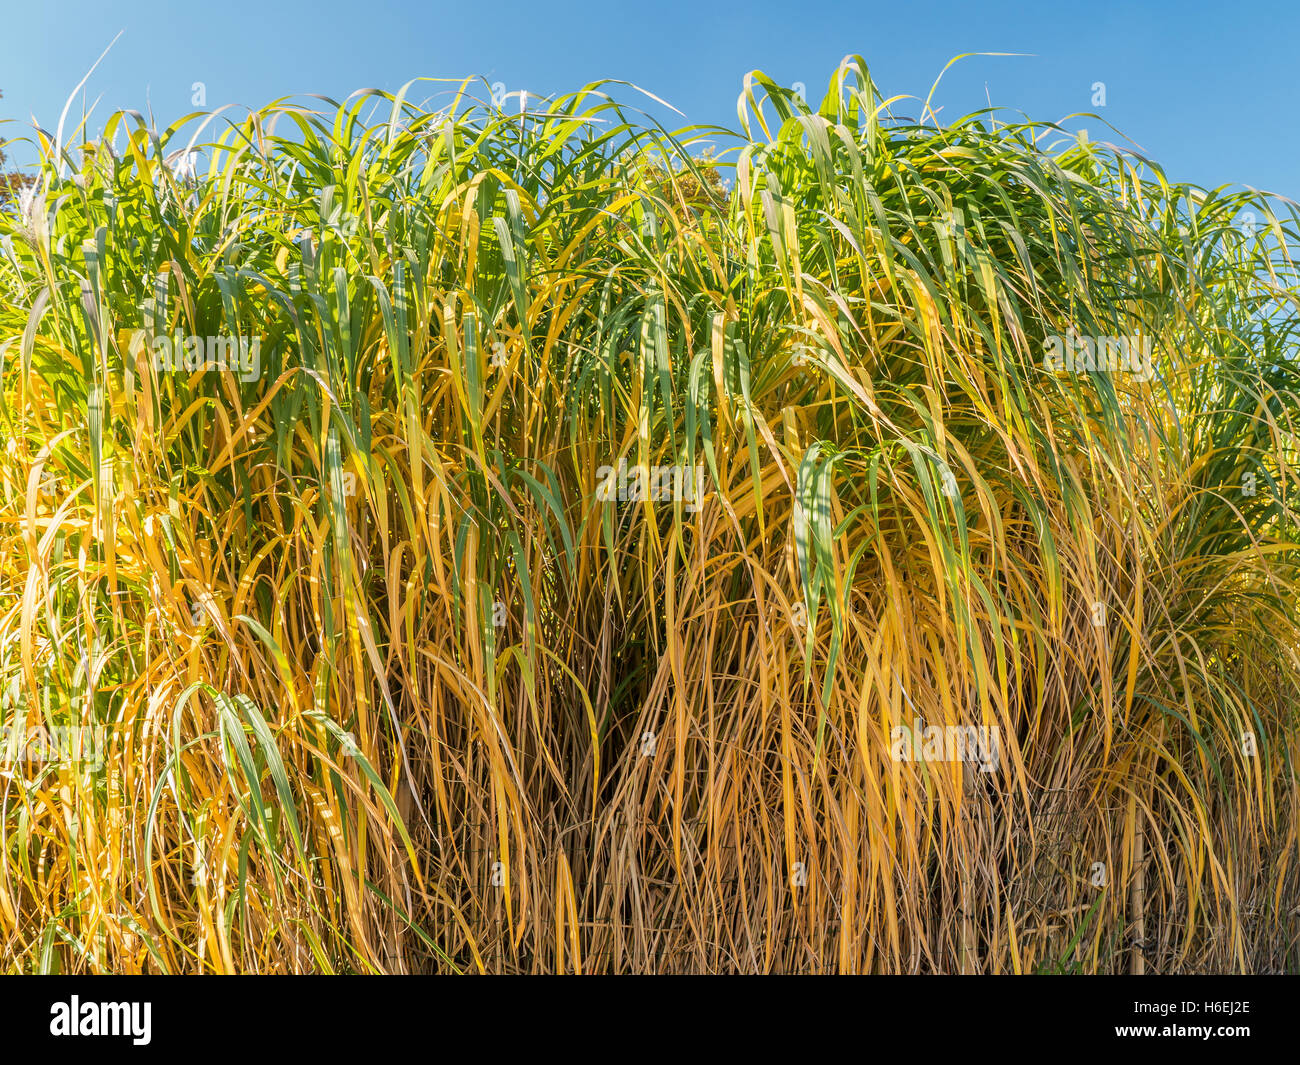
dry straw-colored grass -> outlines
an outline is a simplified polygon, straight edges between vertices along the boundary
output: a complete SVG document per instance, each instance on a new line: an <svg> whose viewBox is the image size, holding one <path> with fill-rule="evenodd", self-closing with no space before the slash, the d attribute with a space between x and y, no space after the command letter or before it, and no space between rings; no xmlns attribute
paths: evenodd
<svg viewBox="0 0 1300 1065"><path fill-rule="evenodd" d="M106 763L9 761L0 784L0 966L9 971L323 972L946 972L1295 970L1298 964L1297 781L1296 216L1282 200L1173 185L1152 165L1045 125L894 120L859 59L846 60L815 108L756 73L746 81L738 142L701 128L668 135L594 87L519 113L476 104L469 84L440 112L376 92L306 107L284 102L183 139L119 113L97 141L43 134L40 197L0 220L0 672L5 724L105 726ZM1151 336L1157 376L1045 370L1045 337L1078 334ZM173 333L261 338L261 374L159 372L148 345ZM893 757L892 730L914 722L998 729L997 768ZM702 500L602 500L598 470L619 463L705 468ZM188 146L203 150L197 176L166 164ZM705 137L723 143L720 170L697 150Z"/></svg>

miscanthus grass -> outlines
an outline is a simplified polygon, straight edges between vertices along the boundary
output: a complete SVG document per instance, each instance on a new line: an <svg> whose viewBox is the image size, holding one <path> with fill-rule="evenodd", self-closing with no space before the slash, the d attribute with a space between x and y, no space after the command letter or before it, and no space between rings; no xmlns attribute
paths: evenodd
<svg viewBox="0 0 1300 1065"><path fill-rule="evenodd" d="M96 139L35 133L44 158L37 180L0 220L0 733L0 968L26 972L1180 972L1296 969L1300 964L1297 814L1297 214L1286 200L1172 183L1156 165L1046 124L896 119L858 59L845 60L819 102L751 74L740 100L741 135L691 127L672 135L614 101L631 91L608 84L502 111L467 82L441 110L415 105L428 83L155 130L131 112L112 116Z"/></svg>

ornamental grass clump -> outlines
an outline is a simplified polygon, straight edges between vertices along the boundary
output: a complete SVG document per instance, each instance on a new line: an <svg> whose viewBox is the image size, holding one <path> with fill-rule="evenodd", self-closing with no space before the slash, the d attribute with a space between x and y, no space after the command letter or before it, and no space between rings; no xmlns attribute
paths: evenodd
<svg viewBox="0 0 1300 1065"><path fill-rule="evenodd" d="M616 100L608 82L507 114L462 84L438 111L376 91L155 131L133 112L113 115L95 140L36 132L43 159L36 182L0 218L0 847L0 968L24 972L1294 972L1300 965L1297 800L1297 214L1286 200L1172 183L1157 166L1048 124L895 119L858 58L847 59L818 104L753 73L740 99L740 134L693 127L671 135ZM29 742L53 728L101 730L98 761Z"/></svg>

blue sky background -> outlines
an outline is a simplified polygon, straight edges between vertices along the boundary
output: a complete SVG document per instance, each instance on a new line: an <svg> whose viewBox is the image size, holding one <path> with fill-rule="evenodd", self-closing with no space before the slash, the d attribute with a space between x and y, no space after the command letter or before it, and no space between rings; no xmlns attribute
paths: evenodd
<svg viewBox="0 0 1300 1065"><path fill-rule="evenodd" d="M19 136L32 114L52 131L69 94L117 32L125 32L87 84L87 103L102 95L91 126L118 108L151 109L161 126L190 111L193 82L205 82L209 109L228 103L255 107L280 96L316 92L340 98L360 87L396 90L413 76L478 76L538 95L567 91L608 76L632 81L665 98L695 122L737 127L735 103L745 72L760 68L785 85L803 81L817 98L843 55L862 54L883 93L925 96L947 61L963 51L1032 52L1026 57L973 57L947 72L936 98L945 119L994 103L1048 121L1091 109L1092 83L1106 83L1106 107L1094 109L1177 179L1205 185L1247 184L1300 199L1300 75L1300 5L1293 0L1252 3L1080 0L1070 4L919 0L691 2L519 3L510 0L446 3L441 0L197 0L35 0L5 6L0 18L0 118L20 120L0 126L0 136ZM1094 120L1077 120L1096 139L1114 139ZM32 152L19 148L10 154L27 162Z"/></svg>

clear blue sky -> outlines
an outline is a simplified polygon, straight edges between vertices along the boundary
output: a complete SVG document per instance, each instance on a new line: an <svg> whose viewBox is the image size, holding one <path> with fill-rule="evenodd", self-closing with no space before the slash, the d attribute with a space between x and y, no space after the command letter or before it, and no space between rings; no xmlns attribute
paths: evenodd
<svg viewBox="0 0 1300 1065"><path fill-rule="evenodd" d="M117 32L125 31L87 86L88 101L102 95L93 124L117 108L152 109L161 126L191 110L191 85L205 82L208 108L227 103L256 106L285 95L316 92L340 98L358 87L396 89L415 75L476 76L544 96L609 76L632 81L662 96L696 122L736 126L735 103L745 71L758 68L787 84L800 81L819 93L844 54L862 54L885 95L926 93L946 62L959 52L1032 52L1032 56L968 58L946 75L936 99L952 117L992 103L1050 121L1091 109L1092 83L1106 83L1106 107L1094 109L1181 181L1248 184L1300 199L1300 75L1300 5L1294 0L1230 3L1166 0L1015 3L962 0L678 2L517 3L512 0L255 0L35 0L5 5L0 21L0 118L26 121L32 113L51 131L70 92ZM1083 122L1094 139L1112 139L1095 121ZM19 124L6 123L0 132L14 137Z"/></svg>

